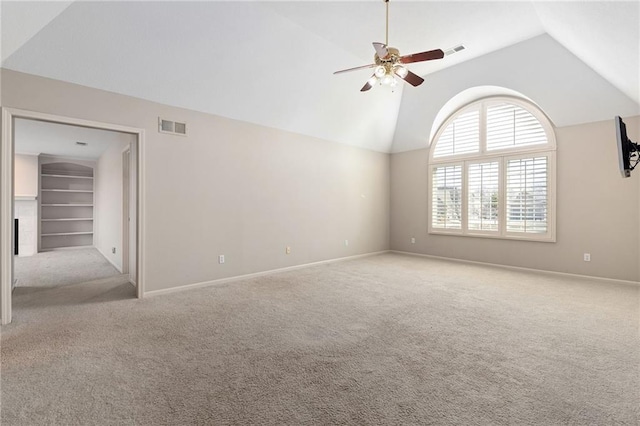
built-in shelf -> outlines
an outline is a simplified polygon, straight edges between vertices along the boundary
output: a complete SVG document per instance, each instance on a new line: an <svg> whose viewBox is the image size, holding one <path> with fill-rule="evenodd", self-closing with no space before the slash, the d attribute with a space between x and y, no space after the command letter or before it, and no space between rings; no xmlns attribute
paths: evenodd
<svg viewBox="0 0 640 426"><path fill-rule="evenodd" d="M68 221L93 221L93 218L53 218L49 219L43 219L40 221L45 222L49 222Z"/></svg>
<svg viewBox="0 0 640 426"><path fill-rule="evenodd" d="M71 175L51 174L44 174L44 173L40 176L47 177L63 178L80 179L93 179L93 176L85 176Z"/></svg>
<svg viewBox="0 0 640 426"><path fill-rule="evenodd" d="M39 231L40 239L39 250L44 251L92 246L94 225L93 217L94 197L94 176L95 161L72 160L58 157L40 156L40 189L39 198L40 214Z"/></svg>
<svg viewBox="0 0 640 426"><path fill-rule="evenodd" d="M42 189L43 192L56 192L75 193L93 193L93 190L85 190L65 189Z"/></svg>
<svg viewBox="0 0 640 426"><path fill-rule="evenodd" d="M65 232L53 233L41 234L43 237L52 236L75 235L92 235L93 233L94 232L87 231L85 232Z"/></svg>
<svg viewBox="0 0 640 426"><path fill-rule="evenodd" d="M61 203L59 204L41 204L41 206L46 207L93 207L93 204L70 203Z"/></svg>

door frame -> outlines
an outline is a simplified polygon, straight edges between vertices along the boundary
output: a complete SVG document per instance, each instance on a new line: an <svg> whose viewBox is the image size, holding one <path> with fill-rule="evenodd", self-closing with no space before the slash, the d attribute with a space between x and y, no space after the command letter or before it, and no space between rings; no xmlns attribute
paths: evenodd
<svg viewBox="0 0 640 426"><path fill-rule="evenodd" d="M135 257L135 253L131 249L132 244L131 237L135 237L131 230L135 230L137 225L136 220L136 200L131 198L135 191L132 185L135 181L137 175L135 162L135 147L130 144L121 152L122 160L122 274L129 274L129 282L137 287L136 276L136 270L137 266Z"/></svg>
<svg viewBox="0 0 640 426"><path fill-rule="evenodd" d="M21 118L105 130L115 131L132 134L136 137L137 150L136 179L137 202L136 217L136 237L137 243L136 270L137 298L143 298L145 285L145 265L144 261L145 247L144 195L145 191L144 171L145 161L145 133L144 129L50 114L7 107L2 107L0 145L0 319L2 325L11 323L12 314L13 249L14 171L14 122L16 118Z"/></svg>
<svg viewBox="0 0 640 426"><path fill-rule="evenodd" d="M121 214L122 218L122 227L121 231L122 245L122 274L130 274L130 240L131 224L130 220L131 216L130 200L131 194L131 181L130 177L131 169L131 147L130 145L121 151L122 181L122 210ZM135 277L130 279L131 283L135 283Z"/></svg>

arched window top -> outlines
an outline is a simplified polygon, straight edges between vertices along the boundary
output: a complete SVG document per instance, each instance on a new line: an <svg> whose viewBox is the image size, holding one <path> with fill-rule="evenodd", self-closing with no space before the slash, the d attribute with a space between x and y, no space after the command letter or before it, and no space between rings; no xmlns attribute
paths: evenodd
<svg viewBox="0 0 640 426"><path fill-rule="evenodd" d="M552 125L546 115L534 104L528 101L514 97L494 96L475 101L456 111L446 119L435 134L432 145L431 156L432 161L445 160L456 157L472 157L503 152L515 151L519 152L542 149L546 150L555 149L555 139Z"/></svg>

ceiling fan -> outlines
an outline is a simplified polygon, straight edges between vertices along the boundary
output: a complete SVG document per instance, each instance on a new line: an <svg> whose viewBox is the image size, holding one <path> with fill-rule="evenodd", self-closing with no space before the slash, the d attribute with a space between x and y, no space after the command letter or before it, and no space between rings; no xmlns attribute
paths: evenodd
<svg viewBox="0 0 640 426"><path fill-rule="evenodd" d="M396 76L415 87L422 83L424 79L408 70L404 65L410 63L420 62L444 58L445 54L444 50L438 49L407 55L401 56L398 49L388 46L389 8L389 0L384 0L386 7L386 26L385 43L373 42L373 46L375 50L374 59L374 64L367 65L341 70L333 73L338 74L362 69L375 68L374 73L365 84L362 88L361 92L368 91L378 82L383 85L387 85L393 87L397 85ZM447 50L447 54L457 52L464 49L464 46L460 46Z"/></svg>

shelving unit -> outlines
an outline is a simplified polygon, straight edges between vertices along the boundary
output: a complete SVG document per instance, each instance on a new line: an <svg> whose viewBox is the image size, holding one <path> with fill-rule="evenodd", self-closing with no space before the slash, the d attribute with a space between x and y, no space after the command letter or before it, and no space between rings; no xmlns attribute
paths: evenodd
<svg viewBox="0 0 640 426"><path fill-rule="evenodd" d="M42 206L47 207L76 207L80 206L89 207L93 207L93 204L83 203L60 203L44 204L43 202Z"/></svg>
<svg viewBox="0 0 640 426"><path fill-rule="evenodd" d="M39 236L39 251L44 251L93 246L94 217L93 213L94 193L94 178L95 162L87 161L80 161L55 157L40 156L40 188L39 207L40 211Z"/></svg>

